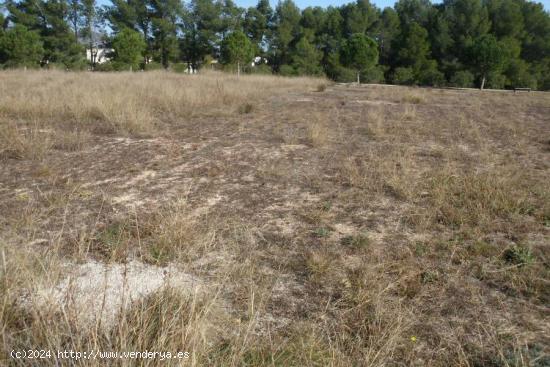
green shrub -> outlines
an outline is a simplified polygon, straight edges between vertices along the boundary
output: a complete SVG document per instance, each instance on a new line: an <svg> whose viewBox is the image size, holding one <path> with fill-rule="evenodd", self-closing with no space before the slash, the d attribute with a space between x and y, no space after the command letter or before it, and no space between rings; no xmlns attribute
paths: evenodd
<svg viewBox="0 0 550 367"><path fill-rule="evenodd" d="M445 85L445 78L443 74L438 70L434 68L435 69L429 69L421 72L420 77L420 82L422 85L435 86L441 86Z"/></svg>
<svg viewBox="0 0 550 367"><path fill-rule="evenodd" d="M146 43L140 34L132 29L125 28L116 34L112 41L112 44L115 51L114 54L114 61L123 65L131 65L133 70L137 70L143 57L143 53L146 48Z"/></svg>
<svg viewBox="0 0 550 367"><path fill-rule="evenodd" d="M530 264L534 261L534 257L530 249L524 246L514 245L506 250L503 255L505 261L508 263L522 266Z"/></svg>
<svg viewBox="0 0 550 367"><path fill-rule="evenodd" d="M369 238L366 234L357 234L359 235L342 237L341 242L342 245L356 248L361 249L367 248L370 244L371 242Z"/></svg>
<svg viewBox="0 0 550 367"><path fill-rule="evenodd" d="M505 86L507 82L507 78L503 75L497 72L495 72L488 75L485 87L487 88L498 89L503 89Z"/></svg>
<svg viewBox="0 0 550 367"><path fill-rule="evenodd" d="M108 61L110 62L100 63L102 64L96 64L95 69L93 70L100 72L110 72L115 71L115 69L112 62Z"/></svg>
<svg viewBox="0 0 550 367"><path fill-rule="evenodd" d="M0 70L20 69L39 69L40 67L39 63L33 64L16 64L9 62L4 63L6 64L0 64Z"/></svg>
<svg viewBox="0 0 550 367"><path fill-rule="evenodd" d="M279 70L279 74L283 76L292 76L296 75L296 71L295 70L292 66L288 65L282 65Z"/></svg>
<svg viewBox="0 0 550 367"><path fill-rule="evenodd" d="M43 44L38 33L29 30L22 25L16 24L15 26L5 31L0 30L0 63L4 63L8 67L38 67L44 53Z"/></svg>
<svg viewBox="0 0 550 367"><path fill-rule="evenodd" d="M63 64L61 63L51 62L45 65L45 67L46 69L51 70L57 70L66 71L68 68Z"/></svg>
<svg viewBox="0 0 550 367"><path fill-rule="evenodd" d="M335 69L334 73L335 71L334 79L338 82L348 83L352 82L356 82L357 77L356 76L356 72L350 69L341 66L336 68Z"/></svg>
<svg viewBox="0 0 550 367"><path fill-rule="evenodd" d="M457 72L451 77L450 84L455 87L466 88L470 88L474 86L474 76L471 72L464 70L463 71L459 71Z"/></svg>
<svg viewBox="0 0 550 367"><path fill-rule="evenodd" d="M226 64L220 64L214 69L218 70L222 70L228 73L233 74L237 74L238 70L238 65L235 63L228 63ZM248 64L244 65L240 65L240 70L241 74L246 73L250 73L251 66Z"/></svg>
<svg viewBox="0 0 550 367"><path fill-rule="evenodd" d="M414 84L415 79L414 78L414 74L412 68L404 67L397 67L393 73L392 77L392 81L394 84L405 85L410 85Z"/></svg>
<svg viewBox="0 0 550 367"><path fill-rule="evenodd" d="M183 73L187 72L188 68L188 64L186 63L175 63L170 65L170 69L175 72L178 73Z"/></svg>
<svg viewBox="0 0 550 367"><path fill-rule="evenodd" d="M526 87L536 89L537 85L537 75L531 69L526 61L519 59L514 59L509 62L503 73L507 79L507 86L512 88L517 87Z"/></svg>
<svg viewBox="0 0 550 367"><path fill-rule="evenodd" d="M439 272L436 270L429 270L421 273L421 281L423 284L427 284L436 282L439 278Z"/></svg>
<svg viewBox="0 0 550 367"><path fill-rule="evenodd" d="M360 76L360 79L362 83L379 83L384 82L384 73L383 69L379 66L374 66L362 72Z"/></svg>
<svg viewBox="0 0 550 367"><path fill-rule="evenodd" d="M548 61L548 65L546 68L543 66L540 67L541 71L539 74L539 77L537 83L537 87L539 90L548 91L550 90L550 60Z"/></svg>
<svg viewBox="0 0 550 367"><path fill-rule="evenodd" d="M330 229L325 227L318 227L320 228L316 228L313 232L313 234L315 237L322 238L328 237L330 233Z"/></svg>
<svg viewBox="0 0 550 367"><path fill-rule="evenodd" d="M267 75L272 74L272 70L270 66L266 64L261 64L250 68L250 73L253 74L265 74Z"/></svg>
<svg viewBox="0 0 550 367"><path fill-rule="evenodd" d="M74 58L71 60L67 60L62 64L64 65L66 70L75 71L82 71L87 70L90 68L90 64L86 59L82 58L78 57L80 58Z"/></svg>
<svg viewBox="0 0 550 367"><path fill-rule="evenodd" d="M113 61L112 64L113 69L116 71L136 71L137 69L133 66L130 64L120 62L116 61Z"/></svg>
<svg viewBox="0 0 550 367"><path fill-rule="evenodd" d="M160 70L164 69L164 68L161 63L155 62L151 62L149 63L144 65L144 70L147 71Z"/></svg>

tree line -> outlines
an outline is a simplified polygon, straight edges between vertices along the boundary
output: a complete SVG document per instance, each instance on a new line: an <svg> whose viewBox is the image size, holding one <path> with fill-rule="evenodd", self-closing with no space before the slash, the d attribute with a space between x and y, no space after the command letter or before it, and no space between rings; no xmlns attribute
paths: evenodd
<svg viewBox="0 0 550 367"><path fill-rule="evenodd" d="M394 7L378 8L366 0L361 0L337 7L310 7L300 10L292 0L280 0L273 10L268 0L259 0L256 6L243 9L230 0L192 0L184 3L180 0L112 0L109 5L99 6L95 0L7 0L0 7L0 64L4 67L60 67L68 69L129 70L164 68L177 70L208 68L215 59L224 67L243 72L289 75L325 75L336 81L388 82L393 84L497 88L526 87L543 90L550 90L550 15L541 4L523 0L445 0L439 4L433 4L428 0L399 0ZM86 48L93 49L101 43L114 50L111 62L99 66L84 57Z"/></svg>

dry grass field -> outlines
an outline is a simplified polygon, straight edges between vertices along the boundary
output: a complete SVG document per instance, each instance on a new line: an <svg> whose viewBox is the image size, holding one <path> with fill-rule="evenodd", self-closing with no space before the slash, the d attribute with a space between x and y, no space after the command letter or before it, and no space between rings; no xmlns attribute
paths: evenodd
<svg viewBox="0 0 550 367"><path fill-rule="evenodd" d="M550 366L550 94L424 89L400 87L334 85L319 79L209 74L188 76L161 72L115 74L12 71L0 73L0 365L233 366ZM11 350L92 351L188 351L189 359L33 359L12 359Z"/></svg>

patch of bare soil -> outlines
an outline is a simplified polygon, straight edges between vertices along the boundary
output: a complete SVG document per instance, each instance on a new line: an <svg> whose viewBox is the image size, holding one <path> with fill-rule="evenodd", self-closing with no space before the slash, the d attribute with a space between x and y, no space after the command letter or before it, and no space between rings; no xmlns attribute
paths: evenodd
<svg viewBox="0 0 550 367"><path fill-rule="evenodd" d="M23 304L32 302L43 307L60 307L68 311L78 324L87 323L100 324L107 328L112 327L116 316L125 311L135 302L145 298L165 287L175 288L187 294L191 298L200 292L201 282L196 278L172 267L160 267L133 261L122 264L106 264L94 261L89 261L83 264L73 265L65 264L70 270L66 278L54 287L50 288L40 288L30 295L31 299L22 299Z"/></svg>
<svg viewBox="0 0 550 367"><path fill-rule="evenodd" d="M340 364L388 365L394 363L410 365L514 365L516 358L534 361L548 361L549 265L549 211L550 151L540 137L550 133L549 96L542 93L485 95L475 92L333 85L323 92L299 92L277 95L255 104L251 113L193 118L185 122L177 120L152 138L94 135L85 148L75 151L52 150L43 160L2 159L0 166L0 237L11 246L58 252L73 265L57 283L40 288L40 297L62 304L69 298L80 312L111 321L124 306L152 294L168 282L191 293L199 287L218 288L227 312L242 323L254 323L248 328L258 342L245 346L259 355L283 353L266 340L280 340L292 356L304 342L321 365L331 361L324 351L338 358ZM94 289L104 289L102 298L94 298ZM219 331L231 339L231 331Z"/></svg>

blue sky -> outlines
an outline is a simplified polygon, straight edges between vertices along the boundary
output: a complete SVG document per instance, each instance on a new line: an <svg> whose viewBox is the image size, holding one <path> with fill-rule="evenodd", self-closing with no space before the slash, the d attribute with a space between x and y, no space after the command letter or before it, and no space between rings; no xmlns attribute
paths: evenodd
<svg viewBox="0 0 550 367"><path fill-rule="evenodd" d="M333 6L337 6L345 4L355 0L294 0L297 5L302 9L308 6L319 6L326 7L331 5ZM397 0L371 0L372 3L376 4L379 8L383 8L389 6L393 6ZM234 0L239 6L244 7L254 6L257 4L257 0ZM541 2L544 6L546 10L550 10L550 0L539 0L535 2ZM109 0L99 0L98 3L103 4L109 3ZM275 7L277 3L277 0L270 0L272 6ZM435 4L441 1L433 1Z"/></svg>
<svg viewBox="0 0 550 367"><path fill-rule="evenodd" d="M294 0L297 5L301 8L304 8L308 6L319 6L326 7L331 5L333 6L337 6L348 3L354 0ZM380 8L383 8L389 6L393 7L393 6L397 0L371 0L371 3L373 3ZM233 0L240 6L245 7L254 6L257 2L257 0ZM541 2L544 6L546 10L550 10L550 0L540 0L535 2ZM277 3L277 0L270 0L272 6L275 7ZM437 3L441 1L431 1Z"/></svg>
<svg viewBox="0 0 550 367"><path fill-rule="evenodd" d="M300 8L304 8L310 6L319 6L326 7L331 5L333 6L337 6L349 3L355 0L293 0ZM397 0L371 0L371 4L372 3L376 4L379 8L383 8L388 6L392 7ZM255 5L258 2L254 0L234 0L238 5L243 7L247 7ZM277 3L277 0L270 0L272 6L275 7ZM545 0L546 2L550 2L550 0Z"/></svg>

